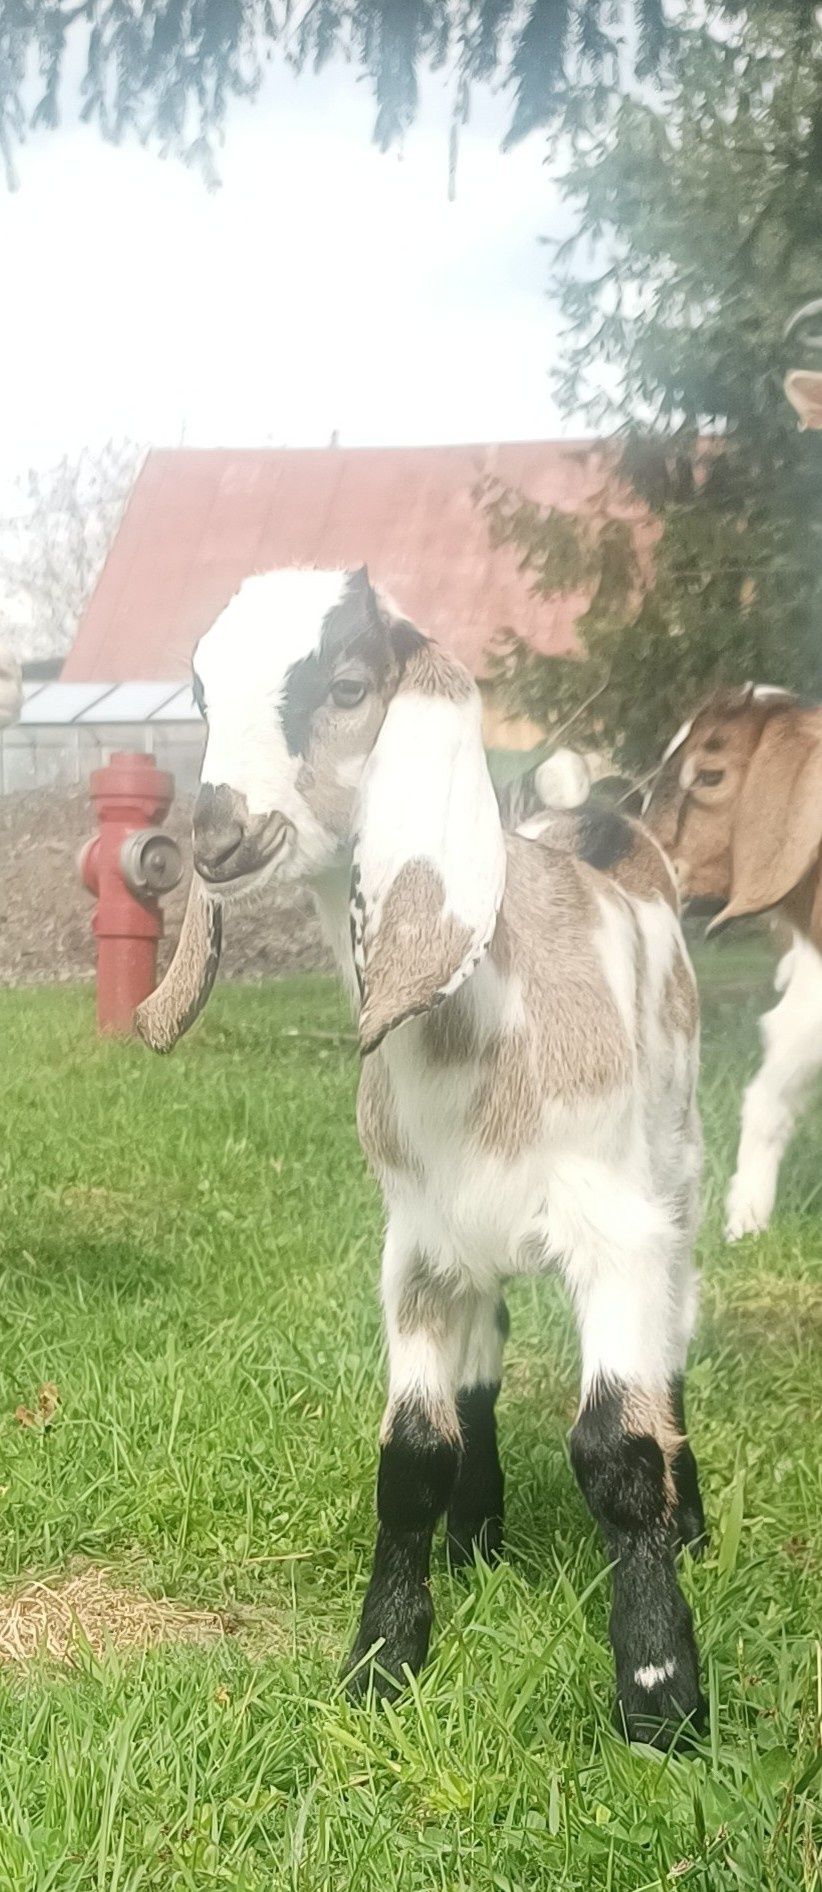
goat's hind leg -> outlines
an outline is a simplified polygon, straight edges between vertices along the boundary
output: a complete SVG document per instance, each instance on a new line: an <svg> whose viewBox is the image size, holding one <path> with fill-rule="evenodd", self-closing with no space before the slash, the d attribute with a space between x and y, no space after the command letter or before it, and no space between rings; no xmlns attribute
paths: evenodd
<svg viewBox="0 0 822 1892"><path fill-rule="evenodd" d="M426 1658L433 1616L429 1579L431 1542L435 1525L447 1506L458 1467L461 1443L457 1396L465 1314L464 1298L439 1277L420 1250L404 1250L388 1231L383 1272L383 1287L389 1351L389 1394L382 1427L377 1494L378 1530L373 1566L356 1640L347 1665L349 1694L358 1699L372 1686L376 1694L394 1696L403 1685L405 1667L416 1673Z"/></svg>
<svg viewBox="0 0 822 1892"><path fill-rule="evenodd" d="M504 1301L492 1297L481 1300L467 1319L457 1403L462 1449L447 1515L447 1541L452 1568L472 1564L476 1550L490 1563L501 1555L503 1535L504 1480L498 1452L495 1407L501 1379L503 1352L509 1329L509 1315Z"/></svg>

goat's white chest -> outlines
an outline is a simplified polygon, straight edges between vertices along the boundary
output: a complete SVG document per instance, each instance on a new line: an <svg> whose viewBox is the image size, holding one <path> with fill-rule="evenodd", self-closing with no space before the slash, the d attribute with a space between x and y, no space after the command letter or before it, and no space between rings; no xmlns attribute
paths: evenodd
<svg viewBox="0 0 822 1892"><path fill-rule="evenodd" d="M544 1271L568 1248L568 1219L561 1206L578 1187L590 1187L592 1170L623 1156L628 1134L625 1099L608 1098L571 1109L540 1094L538 1070L532 1072L536 1106L523 1071L533 1051L510 1023L512 1061L521 1078L515 1096L498 1078L508 1069L505 1031L465 1058L439 1062L431 1049L431 1033L422 1022L401 1029L380 1049L380 1067L365 1073L359 1125L365 1148L380 1177L394 1228L406 1246L419 1246L445 1273L466 1272L483 1287L512 1273ZM578 1174L580 1153L586 1154L587 1179Z"/></svg>

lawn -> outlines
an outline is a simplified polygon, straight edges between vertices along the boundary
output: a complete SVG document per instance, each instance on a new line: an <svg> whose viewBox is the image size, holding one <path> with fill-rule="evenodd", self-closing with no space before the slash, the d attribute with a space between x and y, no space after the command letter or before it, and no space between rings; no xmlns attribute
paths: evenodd
<svg viewBox="0 0 822 1892"><path fill-rule="evenodd" d="M170 1061L93 1039L91 994L64 990L0 994L4 1087L0 1325L1 1587L98 1565L129 1592L223 1615L227 1634L133 1651L78 1642L69 1667L47 1659L0 1664L0 1887L11 1892L232 1887L237 1892L539 1892L543 1889L822 1888L822 1524L822 1475L816 1426L822 1405L822 1114L812 1112L786 1164L774 1231L729 1251L721 1241L721 1197L734 1149L740 1084L757 1057L756 1016L768 991L765 949L743 941L699 951L705 1001L703 1307L690 1378L691 1419L714 1539L708 1559L683 1575L698 1623L712 1708L712 1734L698 1760L671 1762L613 1737L606 1577L600 1547L568 1468L567 1438L576 1405L576 1344L558 1286L517 1284L500 1427L508 1478L508 1561L459 1581L435 1557L436 1632L424 1680L395 1709L351 1710L338 1690L338 1665L353 1631L369 1558L382 1371L377 1295L380 1206L357 1149L353 1113L357 1058L337 993L322 981L218 991L202 1025ZM60 1389L51 1424L36 1412L44 1382Z"/></svg>

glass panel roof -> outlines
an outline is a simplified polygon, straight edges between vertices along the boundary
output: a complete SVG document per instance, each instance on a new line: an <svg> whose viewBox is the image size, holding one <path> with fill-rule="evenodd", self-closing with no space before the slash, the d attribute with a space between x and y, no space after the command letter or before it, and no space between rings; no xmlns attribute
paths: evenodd
<svg viewBox="0 0 822 1892"><path fill-rule="evenodd" d="M175 692L175 694L153 715L152 720L157 722L170 721L198 722L202 720L193 696L191 685L187 684Z"/></svg>
<svg viewBox="0 0 822 1892"><path fill-rule="evenodd" d="M112 686L87 683L69 683L53 682L45 685L24 701L20 718L22 724L69 724L75 722L84 711L109 696Z"/></svg>
<svg viewBox="0 0 822 1892"><path fill-rule="evenodd" d="M72 682L35 683L24 686L24 701L19 721L23 725L124 724L142 724L150 721L177 722L200 722L200 714L194 701L190 684L181 685L170 682L135 681L113 685Z"/></svg>
<svg viewBox="0 0 822 1892"><path fill-rule="evenodd" d="M153 714L175 694L175 686L169 682L163 683L138 681L117 685L98 703L83 709L75 719L83 723L142 723L150 719Z"/></svg>

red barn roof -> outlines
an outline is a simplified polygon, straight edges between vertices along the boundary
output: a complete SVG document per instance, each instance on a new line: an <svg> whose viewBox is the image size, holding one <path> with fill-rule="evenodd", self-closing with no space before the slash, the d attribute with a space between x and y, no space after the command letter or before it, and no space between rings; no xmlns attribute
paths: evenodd
<svg viewBox="0 0 822 1892"><path fill-rule="evenodd" d="M572 511L598 509L608 469L603 449L593 442L537 442L516 444L406 448L151 451L145 461L61 675L68 681L184 680L195 644L249 573L294 565L354 567L363 563L409 616L481 673L486 649L500 627L513 627L546 653L562 654L574 649L574 623L585 598L535 599L510 547L491 548L486 520L473 495L478 480L491 475L536 501ZM617 506L624 517L639 516L635 508Z"/></svg>

